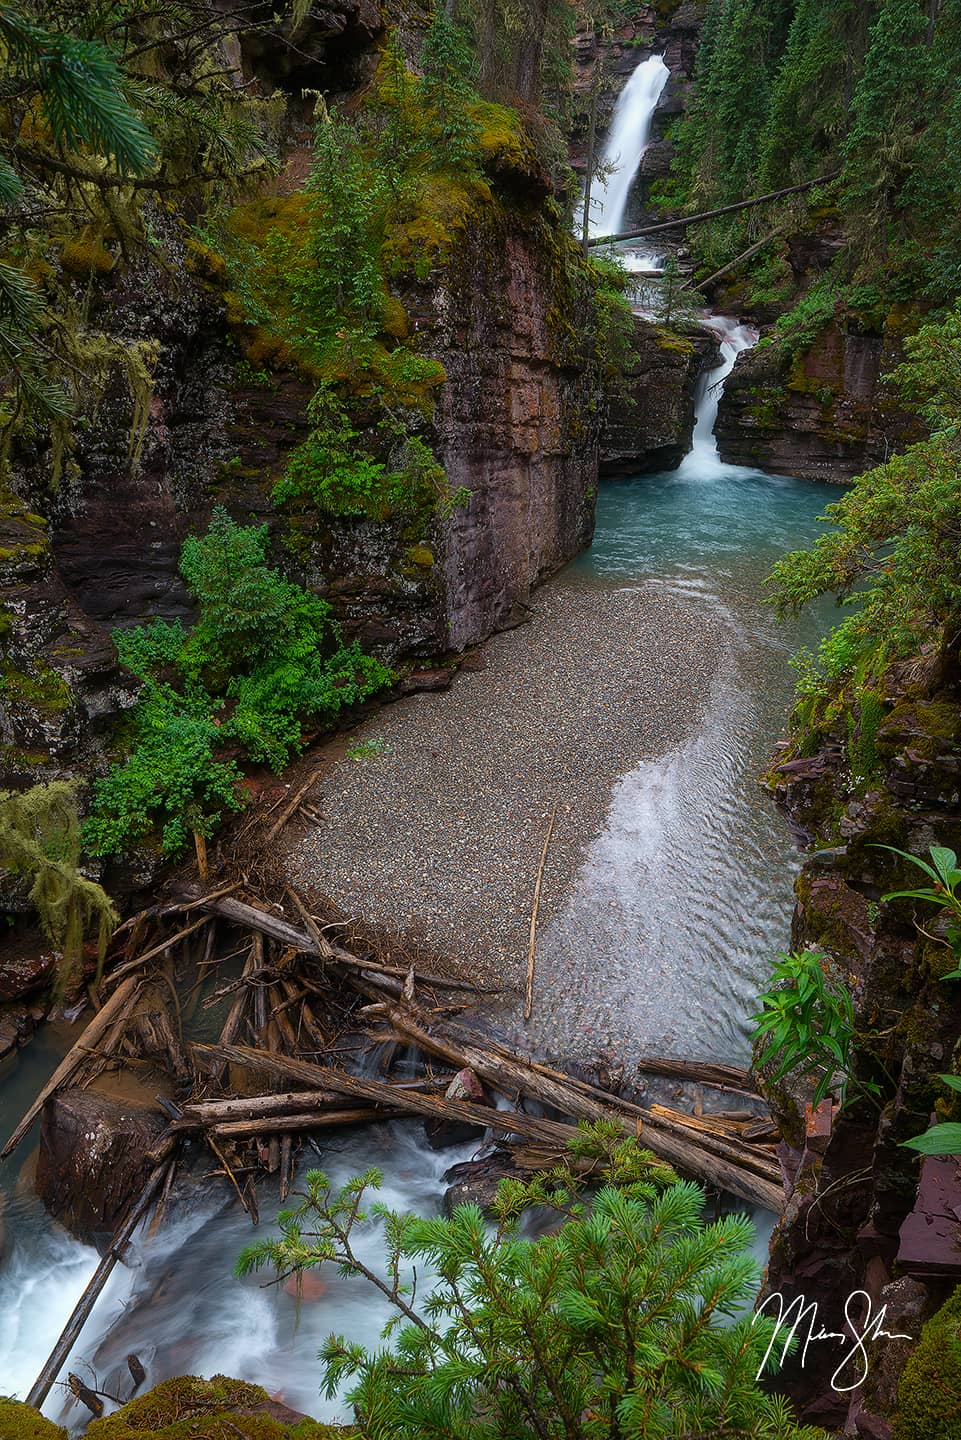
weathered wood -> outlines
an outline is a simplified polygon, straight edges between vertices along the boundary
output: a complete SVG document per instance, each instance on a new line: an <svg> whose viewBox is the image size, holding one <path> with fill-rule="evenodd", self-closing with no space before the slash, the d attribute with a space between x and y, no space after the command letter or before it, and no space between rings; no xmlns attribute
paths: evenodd
<svg viewBox="0 0 961 1440"><path fill-rule="evenodd" d="M646 1073L692 1081L728 1090L732 1089L751 1094L757 1094L756 1087L749 1070L726 1064L680 1059L645 1056L637 1061L637 1069Z"/></svg>
<svg viewBox="0 0 961 1440"><path fill-rule="evenodd" d="M284 806L279 816L265 836L263 843L265 847L269 846L293 815L302 800L317 783L320 778L319 770L315 770L297 790Z"/></svg>
<svg viewBox="0 0 961 1440"><path fill-rule="evenodd" d="M682 217L637 229L589 239L588 246L592 248L604 244L609 244L629 239L640 238L675 228L682 228L721 216L774 201L792 194L800 193L838 177L839 171L835 171L795 185L686 217Z"/></svg>
<svg viewBox="0 0 961 1440"><path fill-rule="evenodd" d="M697 289L703 290L741 264L752 258L780 235L784 227L779 225L777 228L703 280L698 282ZM678 288L680 292L694 288L693 277L689 277Z"/></svg>
<svg viewBox="0 0 961 1440"><path fill-rule="evenodd" d="M112 970L108 978L112 982L134 971L141 969L145 963L180 943L191 934L209 922L208 915L204 916L140 954L135 955L132 959Z"/></svg>
<svg viewBox="0 0 961 1440"><path fill-rule="evenodd" d="M579 1131L573 1126L530 1116L516 1110L496 1111L487 1107L410 1092L402 1093L385 1083L348 1075L306 1062L236 1046L195 1046L191 1048L199 1060L222 1058L261 1072L297 1079L320 1088L327 1088L431 1117L453 1118L562 1145ZM649 1125L644 1131L643 1144L653 1152L703 1182L778 1213L783 1205L783 1187L711 1152L694 1141ZM535 1077L545 1101L568 1114L586 1113L590 1119L607 1118L620 1123L626 1135L636 1135L638 1126L612 1108L606 1109L542 1077ZM530 1073L521 1066L502 1063L500 1070L487 1068L498 1088L504 1089L507 1074L511 1087L537 1094ZM472 1066L480 1075L477 1063Z"/></svg>
<svg viewBox="0 0 961 1440"><path fill-rule="evenodd" d="M367 1105L346 1109L329 1109L310 1111L303 1114L284 1114L282 1121L286 1132L323 1129L356 1124L372 1123L400 1117L410 1112L405 1108ZM267 1117L262 1119L236 1120L213 1125L205 1132L219 1139L236 1140L268 1135L272 1143L277 1138L276 1164L272 1153L268 1162L268 1173L273 1174L280 1166L280 1141L277 1135L278 1117Z"/></svg>
<svg viewBox="0 0 961 1440"><path fill-rule="evenodd" d="M665 1113L657 1115L648 1110L547 1071L545 1067L524 1063L475 1043L456 1042L449 1036L439 1037L425 1030L411 1015L398 1008L389 1015L396 1030L421 1048L438 1055L461 1068L466 1066L503 1093L524 1092L561 1111L580 1119L617 1118L627 1133L636 1133L638 1119L643 1125L643 1145L703 1182L713 1184L778 1212L784 1202L779 1169L752 1157L748 1146L725 1149L722 1143L688 1132ZM764 1189L756 1193L755 1175Z"/></svg>
<svg viewBox="0 0 961 1440"><path fill-rule="evenodd" d="M529 950L526 982L524 1016L525 1022L530 1020L532 1008L537 926L542 882L551 838L556 817L557 805L555 800L551 813L546 833L535 885L529 935Z"/></svg>
<svg viewBox="0 0 961 1440"><path fill-rule="evenodd" d="M293 1171L293 1148L292 1135L286 1131L281 1137L281 1168L279 1188L279 1197L281 1205L285 1202L289 1193Z"/></svg>
<svg viewBox="0 0 961 1440"><path fill-rule="evenodd" d="M296 953L314 954L328 960L337 961L347 968L401 978L407 971L377 962L364 960L328 940L318 928L314 927L318 939L306 929L300 929L260 908L231 898L211 900L207 907L211 911L235 923L260 932L290 948ZM414 976L419 982L431 987L479 993L481 988L469 982L418 972ZM486 989L482 992L486 994L501 992Z"/></svg>
<svg viewBox="0 0 961 1440"><path fill-rule="evenodd" d="M321 1089L334 1089L344 1094L359 1096L372 1102L433 1118L441 1117L468 1120L483 1128L490 1127L509 1133L526 1134L536 1138L563 1143L576 1132L576 1127L527 1115L517 1111L503 1111L412 1091L403 1091L388 1083L349 1075L304 1061L242 1046L194 1045L192 1049L198 1060L223 1058L229 1062L258 1072L293 1078Z"/></svg>
<svg viewBox="0 0 961 1440"><path fill-rule="evenodd" d="M0 1151L0 1159L7 1157L28 1132L47 1100L72 1078L91 1050L111 1026L140 983L140 976L129 976L91 1020L78 1040L44 1086Z"/></svg>
<svg viewBox="0 0 961 1440"><path fill-rule="evenodd" d="M121 1255L122 1248L143 1218L166 1176L167 1162L163 1161L153 1170L139 1198L115 1233L110 1248L104 1256L76 1305L48 1359L26 1398L27 1404L39 1409L45 1400L92 1310L95 1303Z"/></svg>
<svg viewBox="0 0 961 1440"><path fill-rule="evenodd" d="M249 988L245 982L258 963L256 946L252 943L244 964L241 976L241 984L227 1017L220 1036L220 1044L225 1045L233 1043L240 1033L249 999ZM226 1066L212 1066L210 1073L211 1082L221 1083Z"/></svg>

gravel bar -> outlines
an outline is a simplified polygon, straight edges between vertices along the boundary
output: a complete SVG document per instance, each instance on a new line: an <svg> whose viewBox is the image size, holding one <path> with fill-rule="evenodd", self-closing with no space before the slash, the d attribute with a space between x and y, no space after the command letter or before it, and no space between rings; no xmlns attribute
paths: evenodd
<svg viewBox="0 0 961 1440"><path fill-rule="evenodd" d="M673 751L696 728L727 648L729 633L718 611L654 583L615 589L560 579L538 590L530 623L489 640L447 692L414 695L380 711L355 732L347 754L331 752L311 801L325 819L290 850L289 866L297 881L316 886L356 919L406 935L453 960L459 973L481 983L523 991L534 886L550 812L556 801L557 815L542 884L538 926L545 927L571 891L586 848L601 830L616 781L641 762Z"/></svg>

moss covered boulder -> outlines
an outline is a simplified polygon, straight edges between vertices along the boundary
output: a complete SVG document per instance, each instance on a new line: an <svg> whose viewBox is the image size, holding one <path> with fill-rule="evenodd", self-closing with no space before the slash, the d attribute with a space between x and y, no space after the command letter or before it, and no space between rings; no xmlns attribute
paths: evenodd
<svg viewBox="0 0 961 1440"><path fill-rule="evenodd" d="M961 1286L923 1328L918 1345L905 1366L898 1389L898 1409L893 1428L894 1440L961 1440Z"/></svg>
<svg viewBox="0 0 961 1440"><path fill-rule="evenodd" d="M147 1435L162 1440L225 1440L225 1436L240 1436L242 1440L336 1440L347 1440L354 1432L341 1427L321 1424L271 1399L262 1387L217 1375L208 1381L198 1377L182 1377L165 1381L111 1415L92 1422L85 1433L88 1440L144 1440ZM40 1440L56 1440L52 1433L38 1432Z"/></svg>
<svg viewBox="0 0 961 1440"><path fill-rule="evenodd" d="M15 1400L0 1397L0 1435L5 1440L67 1440L67 1432L60 1426L48 1420L33 1408Z"/></svg>

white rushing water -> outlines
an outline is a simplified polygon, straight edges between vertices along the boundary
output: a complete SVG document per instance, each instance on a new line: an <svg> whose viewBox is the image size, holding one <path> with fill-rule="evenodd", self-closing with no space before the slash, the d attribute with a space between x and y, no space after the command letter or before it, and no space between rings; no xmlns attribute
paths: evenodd
<svg viewBox="0 0 961 1440"><path fill-rule="evenodd" d="M592 190L589 232L592 237L614 234L621 229L630 190L649 142L653 115L670 73L661 56L651 56L638 65L618 98L601 158L602 165L610 168L605 176L595 181ZM637 268L651 268L637 262Z"/></svg>
<svg viewBox="0 0 961 1440"><path fill-rule="evenodd" d="M727 317L712 315L703 324L718 337L720 344L720 359L718 364L699 378L695 398L695 422L691 449L681 463L677 473L680 477L697 474L704 481L724 475L732 468L721 461L715 431L719 404L725 381L733 369L739 354L757 344L758 332Z"/></svg>

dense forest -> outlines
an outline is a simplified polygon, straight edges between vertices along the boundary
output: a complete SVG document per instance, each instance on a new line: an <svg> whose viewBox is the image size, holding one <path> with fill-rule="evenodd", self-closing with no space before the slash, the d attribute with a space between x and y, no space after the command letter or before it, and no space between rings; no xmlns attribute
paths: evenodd
<svg viewBox="0 0 961 1440"><path fill-rule="evenodd" d="M181 0L0 0L0 1342L0 1440L455 1438L459 1440L951 1440L961 1434L959 1029L961 1025L961 0L453 0L445 5ZM618 246L590 233L626 166Z"/></svg>

